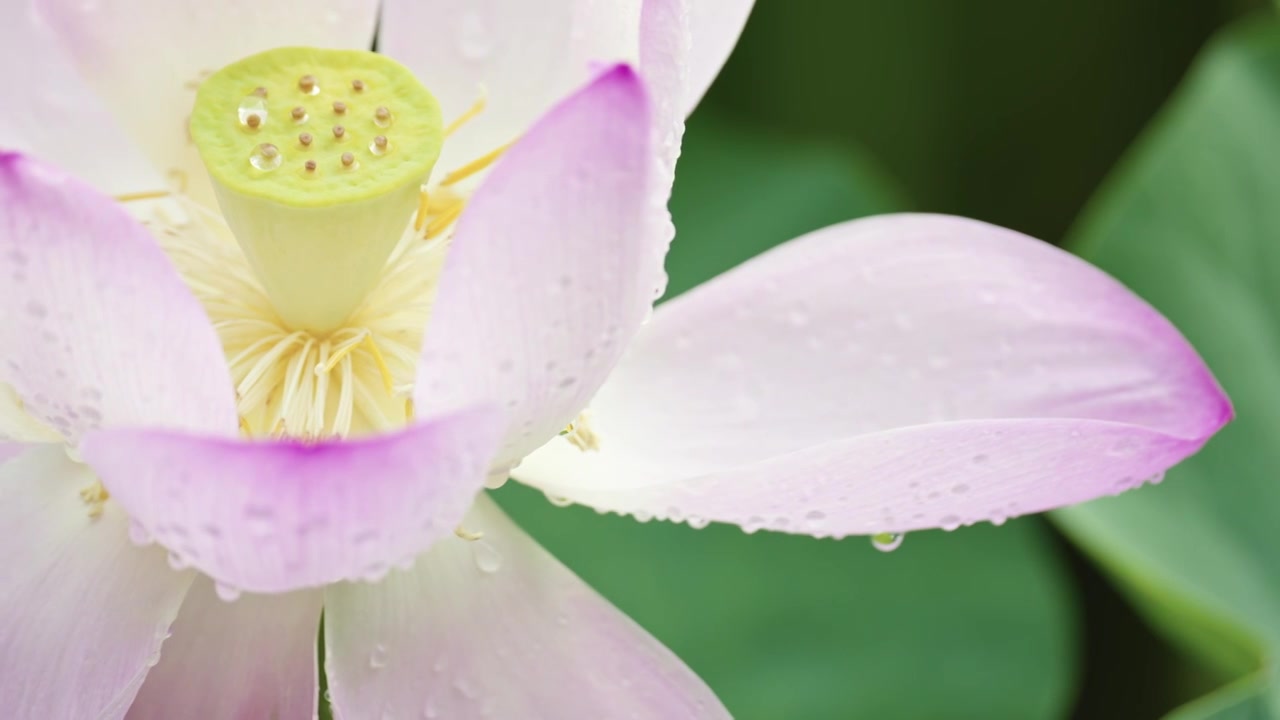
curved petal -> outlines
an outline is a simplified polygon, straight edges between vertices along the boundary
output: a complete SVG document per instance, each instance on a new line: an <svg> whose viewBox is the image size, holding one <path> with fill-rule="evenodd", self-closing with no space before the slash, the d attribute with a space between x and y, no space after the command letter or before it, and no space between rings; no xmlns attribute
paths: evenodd
<svg viewBox="0 0 1280 720"><path fill-rule="evenodd" d="M657 129L656 140L658 152L669 175L668 184L674 179L675 162L680 153L686 113L685 102L689 80L688 60L690 51L688 0L644 0L640 22L640 56L639 67L653 100L654 125Z"/></svg>
<svg viewBox="0 0 1280 720"><path fill-rule="evenodd" d="M0 586L0 705L25 717L65 720L84 718L121 719L156 658L192 580L192 574L174 572L165 565L163 553L153 549L138 549L129 542L125 515L108 502L101 516L92 519L78 492L95 481L86 467L70 460L61 446L45 445L30 450L0 467L0 527L4 527L0 558L6 576Z"/></svg>
<svg viewBox="0 0 1280 720"><path fill-rule="evenodd" d="M514 475L549 492L597 507L648 516L734 522L753 528L840 535L951 525L1035 512L1134 486L1194 452L1231 417L1230 404L1194 350L1166 320L1116 281L1067 253L1014 232L959 218L908 215L873 218L826 229L776 249L663 306L592 406L591 423L600 451L583 453L556 439L521 465Z"/></svg>
<svg viewBox="0 0 1280 720"><path fill-rule="evenodd" d="M734 49L747 21L754 4L754 0L686 0L690 7L689 31L690 35L689 78L684 99L685 114L691 114L716 77Z"/></svg>
<svg viewBox="0 0 1280 720"><path fill-rule="evenodd" d="M102 191L116 195L160 190L164 188L163 177L127 137L100 100L78 75L71 62L59 51L48 28L37 21L30 5L20 0L0 3L0 67L21 68L21 78L15 78L6 91L6 110L0 113L0 150L18 150L38 155L89 181Z"/></svg>
<svg viewBox="0 0 1280 720"><path fill-rule="evenodd" d="M31 159L14 154L0 154L0 338L0 383L9 383L23 401L27 413L74 441L83 433L100 426L128 424L177 428L227 434L237 430L233 391L224 355L206 314L151 236L115 203L80 182Z"/></svg>
<svg viewBox="0 0 1280 720"><path fill-rule="evenodd" d="M508 465L565 427L596 391L644 319L665 280L661 266L666 247L659 239L666 218L656 161L650 154L650 114L641 82L627 66L617 66L551 112L511 149L476 193L460 221L444 269L432 320L427 332L415 390L416 406L436 413L482 401L506 406L510 423L498 463Z"/></svg>
<svg viewBox="0 0 1280 720"><path fill-rule="evenodd" d="M411 68L438 99L446 120L458 117L484 96L487 109L449 139L438 167L446 170L520 137L544 112L588 81L603 64L636 61L639 52L638 35L641 0L622 0L606 3L585 0L386 0L383 5L378 48Z"/></svg>
<svg viewBox="0 0 1280 720"><path fill-rule="evenodd" d="M226 0L218 3L201 0L103 0L92 2L77 0L42 0L39 5L41 13L81 72L156 167L163 169L173 182L210 207L216 208L201 161L187 134L186 124L199 83L210 73L238 59L271 48L294 45L366 49L371 48L377 11L377 0Z"/></svg>
<svg viewBox="0 0 1280 720"><path fill-rule="evenodd" d="M128 720L169 720L180 717L292 720L308 720L316 716L318 698L316 644L323 595L318 589L279 595L246 595L231 603L217 598L212 581L202 575L193 585L172 628L172 635L162 645L159 664L149 673L127 716Z"/></svg>
<svg viewBox="0 0 1280 720"><path fill-rule="evenodd" d="M85 436L81 453L134 522L172 552L177 561L194 566L233 591L280 592L347 579L377 579L394 564L410 560L440 537L450 534L482 485L502 426L497 412L474 409L420 423L398 433L348 442L249 442L145 430L104 430Z"/></svg>
<svg viewBox="0 0 1280 720"><path fill-rule="evenodd" d="M454 538L438 544L409 571L396 572L377 585L340 584L326 590L325 631L330 691L336 713L342 717L539 718L595 718L623 716L640 720L730 717L713 693L668 650L581 581L519 529L484 495L464 523L469 530L484 532L484 539L472 543Z"/></svg>

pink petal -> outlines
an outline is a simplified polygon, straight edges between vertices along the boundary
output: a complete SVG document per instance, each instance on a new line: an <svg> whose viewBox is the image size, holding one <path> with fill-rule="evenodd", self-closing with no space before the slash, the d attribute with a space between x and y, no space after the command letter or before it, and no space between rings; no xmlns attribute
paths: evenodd
<svg viewBox="0 0 1280 720"><path fill-rule="evenodd" d="M336 713L341 717L540 718L729 718L728 714L713 694L679 659L576 577L513 524L486 496L481 497L464 524L470 530L484 532L484 539L473 543L454 538L436 545L412 570L394 573L378 585L341 584L326 590L326 636L330 689Z"/></svg>
<svg viewBox="0 0 1280 720"><path fill-rule="evenodd" d="M398 433L349 442L249 442L146 430L107 430L87 435L81 448L84 458L100 475L109 492L139 526L174 553L178 561L192 565L229 588L257 592L279 592L349 579L381 577L393 563L407 562L438 538L450 534L483 483L502 424L496 411L472 410L420 423Z"/></svg>
<svg viewBox="0 0 1280 720"><path fill-rule="evenodd" d="M0 157L0 358L0 384L9 383L24 401L26 412L74 441L84 432L105 425L136 424L234 434L238 425L229 373L220 344L203 310L151 236L116 204L75 179L16 153Z"/></svg>
<svg viewBox="0 0 1280 720"><path fill-rule="evenodd" d="M197 717L233 720L309 720L316 716L318 698L316 644L323 595L318 589L282 595L246 595L231 603L217 598L212 581L202 575L194 584L162 649L159 664L150 672L127 716L129 720L169 720L176 717Z"/></svg>
<svg viewBox="0 0 1280 720"><path fill-rule="evenodd" d="M563 429L595 392L641 324L666 279L661 270L665 188L655 188L657 163L651 155L649 109L640 81L629 68L619 65L553 110L510 151L475 194L455 233L426 340L416 386L416 406L434 413L483 401L507 407L509 423L499 462L510 464Z"/></svg>
<svg viewBox="0 0 1280 720"><path fill-rule="evenodd" d="M691 113L719 73L736 45L753 7L755 0L683 0L689 4L690 18L691 51L688 59L689 77L684 103L686 115Z"/></svg>
<svg viewBox="0 0 1280 720"><path fill-rule="evenodd" d="M29 3L17 0L0 3L0 64L7 68L21 68L20 76L5 89L5 112L0 113L0 149L20 150L38 155L89 181L102 191L116 195L164 189L163 177L128 139L97 96L87 87L70 62L58 49L48 28L37 21Z"/></svg>
<svg viewBox="0 0 1280 720"><path fill-rule="evenodd" d="M689 78L688 61L690 46L688 0L644 0L640 23L640 69L653 99L654 123L658 133L657 142L659 152L670 177L668 183L674 178L675 162L680 152L686 114L685 97L688 91Z"/></svg>
<svg viewBox="0 0 1280 720"><path fill-rule="evenodd" d="M957 218L906 215L875 218L828 228L774 250L663 306L590 409L600 451L583 453L557 438L514 471L517 478L599 509L651 516L734 522L746 527L838 535L945 526L1035 512L1130 488L1192 454L1231 417L1230 404L1201 360L1173 326L1116 281L1071 255L1011 231Z"/></svg>
<svg viewBox="0 0 1280 720"><path fill-rule="evenodd" d="M15 458L26 450L28 446L21 443L0 441L0 465L2 465L11 459Z"/></svg>
<svg viewBox="0 0 1280 720"><path fill-rule="evenodd" d="M93 475L82 465L70 460L61 446L38 446L0 467L0 564L5 574L0 586L0 706L25 718L121 718L144 679L191 582L192 574L171 572L159 551L138 549L128 541L126 516L109 502L100 517L92 519L78 492L93 483Z"/></svg>
<svg viewBox="0 0 1280 720"><path fill-rule="evenodd" d="M377 12L377 0L229 0L214 2L203 0L101 0L89 3L78 0L41 0L39 10L92 88L98 93L157 168L162 168L199 200L213 206L206 175L195 148L187 139L186 123L194 101L196 87L204 75L240 58L271 48L295 45L370 49Z"/></svg>

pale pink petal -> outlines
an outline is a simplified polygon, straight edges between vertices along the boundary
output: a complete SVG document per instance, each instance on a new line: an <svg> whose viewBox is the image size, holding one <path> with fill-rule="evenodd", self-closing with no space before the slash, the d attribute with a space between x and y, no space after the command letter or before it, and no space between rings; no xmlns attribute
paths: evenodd
<svg viewBox="0 0 1280 720"><path fill-rule="evenodd" d="M839 535L953 525L1043 510L1135 486L1194 452L1231 417L1230 405L1203 362L1173 326L1116 280L1061 250L1007 230L959 218L904 215L869 219L828 228L766 254L663 306L591 406L590 423L600 450L584 453L558 438L527 460L514 475L547 491L602 509L649 516L732 522L751 528Z"/></svg>
<svg viewBox="0 0 1280 720"><path fill-rule="evenodd" d="M640 80L627 66L617 66L553 110L513 147L476 193L456 230L425 344L415 392L416 406L436 413L482 401L505 405L510 423L498 462L510 464L565 427L595 392L641 324L664 283L662 229L666 217L658 164L650 153L650 112Z"/></svg>
<svg viewBox="0 0 1280 720"><path fill-rule="evenodd" d="M173 553L176 561L196 567L229 588L257 592L278 592L349 579L375 579L395 564L411 559L440 537L450 534L482 485L502 428L497 412L476 409L419 423L398 433L347 442L252 442L143 430L106 430L87 435L82 444L83 457L99 474L110 493L138 525Z"/></svg>
<svg viewBox="0 0 1280 720"><path fill-rule="evenodd" d="M79 181L36 161L14 154L0 154L0 358L0 384L9 384L23 401L28 414L74 441L84 432L103 425L135 424L234 434L238 426L229 372L219 342L203 310L151 236L116 204Z"/></svg>
<svg viewBox="0 0 1280 720"><path fill-rule="evenodd" d="M607 3L585 0L388 0L384 1L378 48L411 68L438 99L446 120L460 116L483 96L486 100L486 110L449 139L439 166L444 171L521 136L544 112L588 81L600 67L617 62L634 62L637 58L641 0L613 0Z"/></svg>
<svg viewBox="0 0 1280 720"><path fill-rule="evenodd" d="M365 49L371 48L378 0L168 0L160 3L153 0L41 0L39 10L81 72L156 166L203 202L212 204L205 172L186 130L197 87L204 76L238 59L267 49L296 45Z"/></svg>
<svg viewBox="0 0 1280 720"><path fill-rule="evenodd" d="M640 23L640 56L639 67L652 98L657 147L668 173L674 178L674 166L680 152L686 114L685 99L689 81L688 59L690 48L688 0L644 0Z"/></svg>
<svg viewBox="0 0 1280 720"><path fill-rule="evenodd" d="M679 659L565 568L510 521L485 495L481 497L464 525L485 535L473 543L455 538L436 545L411 570L394 573L378 585L342 584L327 589L325 624L330 692L338 717L513 718L629 718L647 720L730 717L715 696Z"/></svg>
<svg viewBox="0 0 1280 720"><path fill-rule="evenodd" d="M162 646L159 664L150 672L127 716L128 720L172 720L176 718L204 718L234 720L309 720L316 716L318 699L316 648L323 594L318 589L279 595L245 595L231 603L217 597L212 581L202 575L192 586L168 638Z"/></svg>
<svg viewBox="0 0 1280 720"><path fill-rule="evenodd" d="M12 77L5 91L5 110L0 113L0 150L18 150L31 153L53 162L95 185L101 190L116 195L164 189L163 177L127 137L95 93L88 88L71 63L56 46L49 29L37 21L32 6L22 0L9 0L0 4L0 66L11 69Z"/></svg>
<svg viewBox="0 0 1280 720"><path fill-rule="evenodd" d="M692 112L714 80L735 47L754 5L754 0L684 0L688 3L690 14L689 25L691 52L688 60L689 68L689 78L684 103L686 115Z"/></svg>
<svg viewBox="0 0 1280 720"><path fill-rule="evenodd" d="M167 568L162 551L137 548L129 541L125 514L108 502L101 516L93 519L78 492L94 482L87 468L70 460L62 447L44 444L0 466L0 565L5 571L0 587L0 703L8 717L38 718L42 720L117 719L123 716L152 664L192 580L192 574L175 572Z"/></svg>
<svg viewBox="0 0 1280 720"><path fill-rule="evenodd" d="M28 446L23 443L0 441L0 465L16 457L26 450Z"/></svg>

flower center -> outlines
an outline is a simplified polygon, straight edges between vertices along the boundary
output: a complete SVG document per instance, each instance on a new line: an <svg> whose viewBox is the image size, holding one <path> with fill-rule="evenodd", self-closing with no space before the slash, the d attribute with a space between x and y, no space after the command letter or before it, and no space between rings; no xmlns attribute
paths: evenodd
<svg viewBox="0 0 1280 720"><path fill-rule="evenodd" d="M445 133L436 99L403 66L377 53L282 47L246 58L218 70L200 85L190 123L190 133L209 172L226 221L278 316L293 330L310 332L318 339L350 325L349 319L376 285L419 200L420 189L438 158ZM353 340L332 337L331 350Z"/></svg>
<svg viewBox="0 0 1280 720"><path fill-rule="evenodd" d="M400 65L372 53L286 48L250 57L210 75L200 86L189 129L211 176L223 217L191 202L169 198L130 203L131 209L155 234L206 309L226 353L235 386L242 430L248 435L320 438L387 431L412 418L411 398L418 354L453 227L468 199L458 183L490 166L505 147L454 170L432 187L424 188L444 139L485 108L483 100L447 127L442 127L435 101Z"/></svg>

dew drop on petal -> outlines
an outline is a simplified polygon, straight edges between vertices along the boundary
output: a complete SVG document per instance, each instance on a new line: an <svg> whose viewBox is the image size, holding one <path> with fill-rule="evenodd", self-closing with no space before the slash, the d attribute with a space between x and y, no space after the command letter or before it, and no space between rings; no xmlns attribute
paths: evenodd
<svg viewBox="0 0 1280 720"><path fill-rule="evenodd" d="M387 652L385 646L379 643L375 645L370 654L369 661L369 667L374 670L383 669L387 664Z"/></svg>
<svg viewBox="0 0 1280 720"><path fill-rule="evenodd" d="M905 533L884 532L873 535L871 539L873 547L882 552L890 552L895 550L901 546L905 537Z"/></svg>
<svg viewBox="0 0 1280 720"><path fill-rule="evenodd" d="M239 599L241 595L241 591L237 588L221 583L215 583L215 593L223 602L233 602Z"/></svg>
<svg viewBox="0 0 1280 720"><path fill-rule="evenodd" d="M152 543L153 539L145 527L135 520L130 522L128 533L130 541L136 545L141 546L145 546Z"/></svg>
<svg viewBox="0 0 1280 720"><path fill-rule="evenodd" d="M546 496L547 500L552 504L558 507L567 507L572 504L572 501L568 498L547 493Z"/></svg>
<svg viewBox="0 0 1280 720"><path fill-rule="evenodd" d="M471 542L473 556L476 566L481 572L489 574L495 573L501 568L502 562L502 557L499 552L483 539Z"/></svg>

